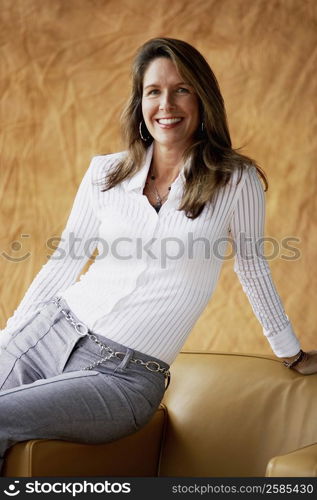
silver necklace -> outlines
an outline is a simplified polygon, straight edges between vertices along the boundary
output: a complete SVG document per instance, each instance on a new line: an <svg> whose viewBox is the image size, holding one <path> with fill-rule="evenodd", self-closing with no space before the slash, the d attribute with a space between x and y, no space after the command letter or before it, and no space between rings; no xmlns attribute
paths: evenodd
<svg viewBox="0 0 317 500"><path fill-rule="evenodd" d="M153 205L156 210L158 211L161 207L163 203L166 199L169 194L170 190L171 190L171 186L168 186L168 190L167 193L162 196L161 197L156 186L155 181L156 177L152 171L150 174L150 178L153 183L154 190L153 190L148 182L145 183L150 187L150 188L153 194L155 195L156 199L156 203Z"/></svg>

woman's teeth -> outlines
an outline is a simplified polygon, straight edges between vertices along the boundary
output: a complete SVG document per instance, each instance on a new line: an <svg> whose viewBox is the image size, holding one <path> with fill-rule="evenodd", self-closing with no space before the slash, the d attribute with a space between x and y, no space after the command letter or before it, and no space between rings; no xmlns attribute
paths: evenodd
<svg viewBox="0 0 317 500"><path fill-rule="evenodd" d="M181 118L167 118L165 119L160 119L157 121L161 124L167 125L177 123L181 121L183 119Z"/></svg>

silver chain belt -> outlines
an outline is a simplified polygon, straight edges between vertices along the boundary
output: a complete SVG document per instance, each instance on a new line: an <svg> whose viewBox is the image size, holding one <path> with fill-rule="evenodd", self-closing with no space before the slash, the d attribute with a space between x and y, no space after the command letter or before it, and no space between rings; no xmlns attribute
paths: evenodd
<svg viewBox="0 0 317 500"><path fill-rule="evenodd" d="M85 324L76 321L70 312L65 310L66 309L61 309L61 311L65 317L68 322L72 324L78 334L87 334L89 338L95 342L100 348L102 357L101 359L82 369L85 370L91 370L97 366L101 365L103 362L108 360L114 357L123 360L126 354L125 352L114 351L113 349L100 341L94 334L90 333L88 328ZM161 367L159 363L153 360L144 361L140 359L134 358L130 358L129 362L139 365L143 366L147 369L152 372L158 372L162 373L167 380L166 390L168 386L170 381L170 372L167 368ZM59 307L60 298L56 297L51 301ZM105 356L102 354L107 353Z"/></svg>

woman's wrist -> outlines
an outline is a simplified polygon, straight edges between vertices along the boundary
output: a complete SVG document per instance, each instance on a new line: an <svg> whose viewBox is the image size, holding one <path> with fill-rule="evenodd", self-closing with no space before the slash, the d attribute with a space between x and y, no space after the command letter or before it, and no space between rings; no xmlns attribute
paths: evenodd
<svg viewBox="0 0 317 500"><path fill-rule="evenodd" d="M306 353L302 350L300 350L299 353L293 356L288 358L284 358L283 363L287 368L292 368L294 367L303 361L306 357Z"/></svg>
<svg viewBox="0 0 317 500"><path fill-rule="evenodd" d="M285 357L284 355L282 358L284 360L290 362L294 361L298 356L300 354L301 350L298 350L300 351L296 354L292 356Z"/></svg>

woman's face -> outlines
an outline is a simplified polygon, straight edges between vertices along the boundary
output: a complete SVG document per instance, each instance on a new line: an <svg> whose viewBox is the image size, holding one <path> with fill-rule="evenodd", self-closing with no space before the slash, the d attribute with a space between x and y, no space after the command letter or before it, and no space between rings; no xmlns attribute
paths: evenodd
<svg viewBox="0 0 317 500"><path fill-rule="evenodd" d="M144 75L143 83L142 110L145 123L148 130L156 142L164 146L176 148L183 150L192 142L193 136L199 125L199 109L198 98L194 90L179 74L172 60L164 57L160 57L153 60L149 65Z"/></svg>

